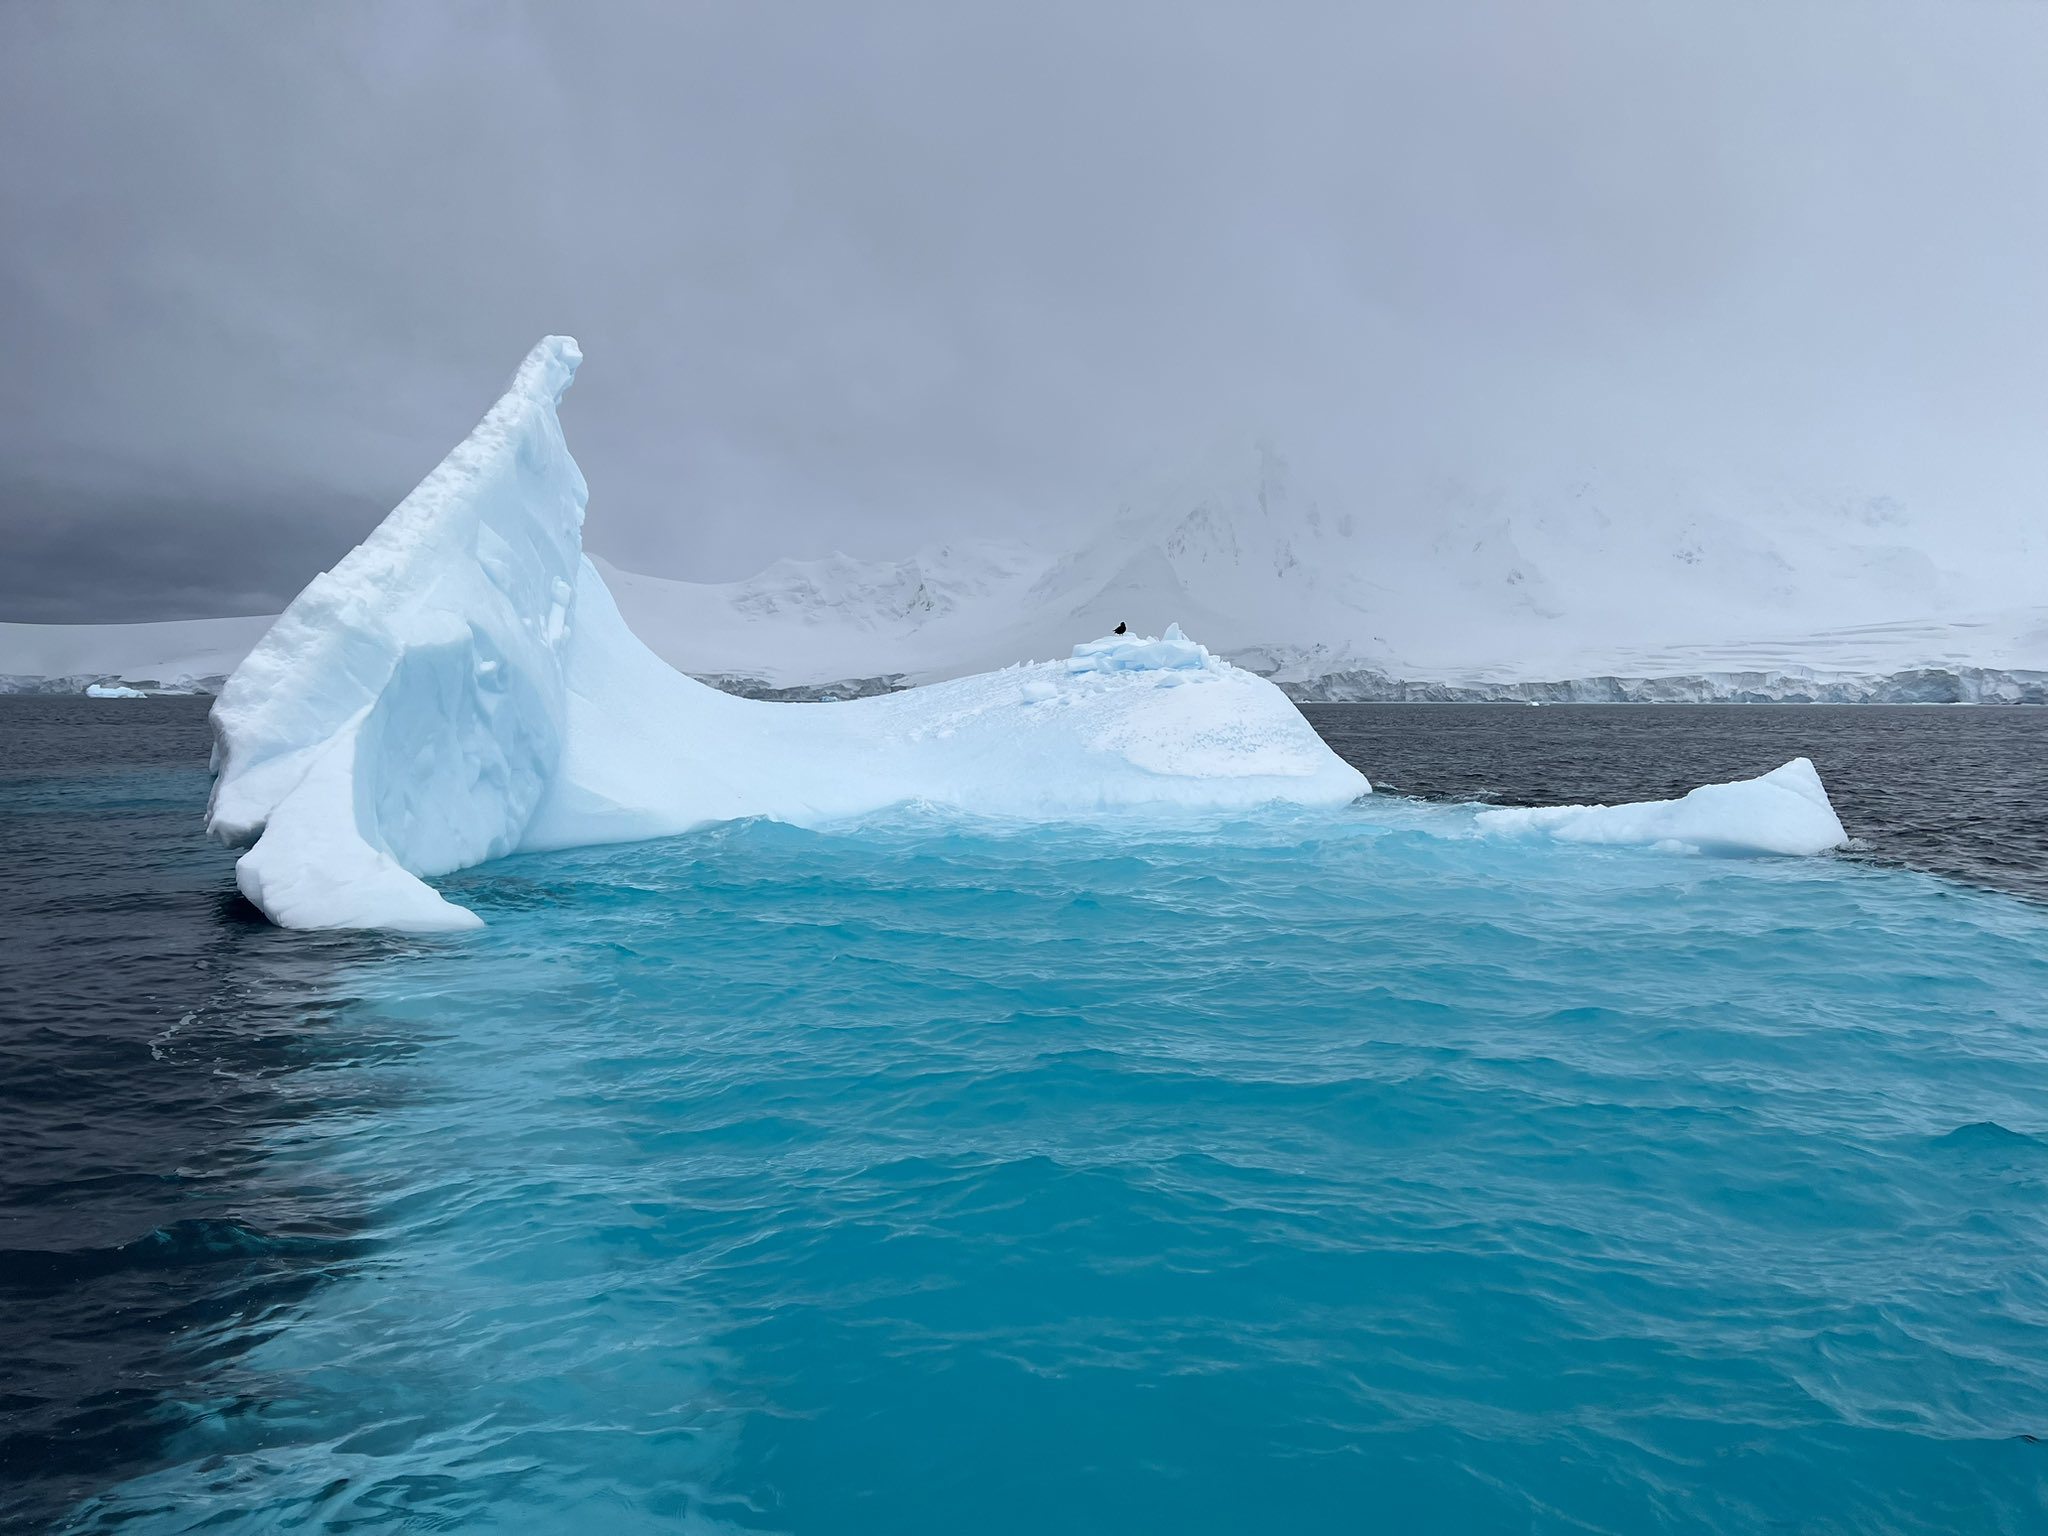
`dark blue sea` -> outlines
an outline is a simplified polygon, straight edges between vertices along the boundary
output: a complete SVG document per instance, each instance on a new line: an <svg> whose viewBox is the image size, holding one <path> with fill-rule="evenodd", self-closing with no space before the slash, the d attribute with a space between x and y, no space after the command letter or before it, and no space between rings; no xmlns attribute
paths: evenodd
<svg viewBox="0 0 2048 1536"><path fill-rule="evenodd" d="M900 813L825 834L758 822L632 847L510 859L442 882L488 926L457 938L310 936L271 929L234 895L231 854L204 841L205 701L0 700L0 1526L19 1531L1006 1532L2042 1532L2048 1514L2048 709L1327 706L1309 718L1385 792L1342 814L1271 813L1218 826L1013 830ZM1639 799L1773 767L1812 756L1858 846L1818 860L1723 859L1473 838L1464 804Z"/></svg>

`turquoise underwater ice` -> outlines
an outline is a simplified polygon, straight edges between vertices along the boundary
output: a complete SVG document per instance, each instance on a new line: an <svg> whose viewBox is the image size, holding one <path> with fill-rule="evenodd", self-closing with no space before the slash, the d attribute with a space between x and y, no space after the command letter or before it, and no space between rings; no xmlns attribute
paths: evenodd
<svg viewBox="0 0 2048 1536"><path fill-rule="evenodd" d="M215 1373L218 1404L166 1467L79 1512L83 1529L930 1532L1165 1531L2015 1531L2048 1528L2048 919L2048 910L1918 875L1835 859L1720 859L1475 838L1469 812L1382 799L1340 814L1275 813L1220 826L1016 829L900 815L829 834L750 822L652 844L509 859L440 883L488 924L476 935L396 942L338 982L352 1036L393 1044L325 1070L361 1090L279 1142L277 1163L352 1181L369 1216L365 1252Z"/></svg>

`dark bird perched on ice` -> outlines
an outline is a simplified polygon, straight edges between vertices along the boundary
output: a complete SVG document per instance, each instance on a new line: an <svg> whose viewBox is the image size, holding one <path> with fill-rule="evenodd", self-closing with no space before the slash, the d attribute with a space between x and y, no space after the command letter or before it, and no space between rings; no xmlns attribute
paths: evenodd
<svg viewBox="0 0 2048 1536"><path fill-rule="evenodd" d="M1114 633L1118 635L1123 635L1127 633L1127 623L1120 622L1115 628Z"/></svg>

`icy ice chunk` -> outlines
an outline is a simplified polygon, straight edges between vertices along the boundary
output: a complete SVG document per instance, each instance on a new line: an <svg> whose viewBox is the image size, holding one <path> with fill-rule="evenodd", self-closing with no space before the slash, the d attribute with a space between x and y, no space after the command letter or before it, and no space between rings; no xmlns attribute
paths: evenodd
<svg viewBox="0 0 2048 1536"><path fill-rule="evenodd" d="M1755 779L1697 787L1679 799L1613 805L1511 808L1482 811L1475 818L1481 833L1503 836L1544 835L1570 843L1657 846L1716 853L1810 855L1843 846L1848 838L1811 761L1803 756Z"/></svg>
<svg viewBox="0 0 2048 1536"><path fill-rule="evenodd" d="M1213 671L1223 665L1204 647L1188 639L1178 623L1172 623L1161 638L1111 635L1075 646L1067 667L1071 674L1140 672Z"/></svg>
<svg viewBox="0 0 2048 1536"><path fill-rule="evenodd" d="M87 697L102 699L125 699L142 698L148 696L144 691L120 684L95 684L88 685L84 691Z"/></svg>

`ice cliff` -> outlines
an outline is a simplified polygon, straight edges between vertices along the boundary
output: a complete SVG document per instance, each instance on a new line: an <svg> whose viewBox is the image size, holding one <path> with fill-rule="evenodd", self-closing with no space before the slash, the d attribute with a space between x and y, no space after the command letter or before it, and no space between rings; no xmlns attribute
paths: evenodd
<svg viewBox="0 0 2048 1536"><path fill-rule="evenodd" d="M829 704L776 704L727 696L672 670L634 636L580 545L587 486L564 441L556 408L581 359L575 341L552 336L535 348L483 422L361 545L299 595L229 679L216 705L211 831L233 845L253 844L237 864L238 885L272 920L289 927L469 928L479 919L436 894L423 880L516 851L670 835L713 821L759 815L812 825L912 801L1018 819L1082 817L1147 805L1226 810L1267 803L1340 806L1370 789L1363 776L1334 756L1275 685L1221 661L1179 634L1089 642L1067 660L1022 666L886 696Z"/></svg>
<svg viewBox="0 0 2048 1536"><path fill-rule="evenodd" d="M296 927L382 926L421 929L473 926L474 916L444 901L417 877L450 872L513 851L556 772L567 714L567 666L587 487L564 441L556 408L581 359L574 341L551 336L536 347L484 421L357 548L307 586L231 676L213 710L216 779L209 808L209 829L228 843L256 843L237 865L238 884L275 922Z"/></svg>

